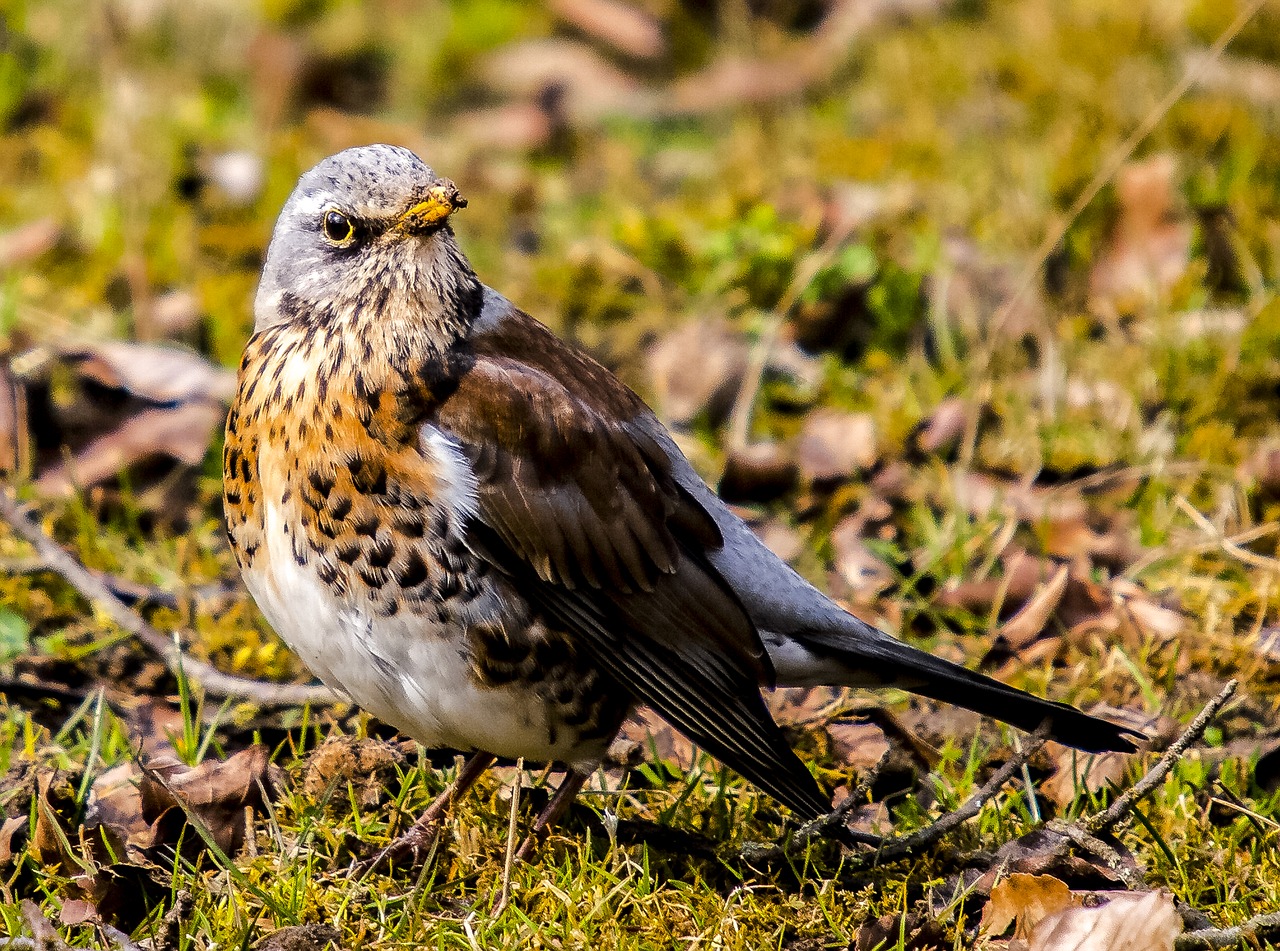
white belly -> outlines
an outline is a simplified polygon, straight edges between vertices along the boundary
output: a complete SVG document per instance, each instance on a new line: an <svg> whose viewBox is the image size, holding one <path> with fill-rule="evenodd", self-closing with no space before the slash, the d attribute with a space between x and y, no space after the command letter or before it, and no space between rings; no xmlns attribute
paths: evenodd
<svg viewBox="0 0 1280 951"><path fill-rule="evenodd" d="M463 631L445 629L434 616L402 610L391 618L381 617L359 600L340 597L318 578L313 566L296 563L277 507L268 503L265 522L266 558L259 562L265 569L245 572L246 585L273 628L323 682L344 691L356 704L427 746L482 751L537 761L557 760L591 767L603 751L575 749L567 731L551 729L548 707L527 691L488 688L476 682L463 649Z"/></svg>

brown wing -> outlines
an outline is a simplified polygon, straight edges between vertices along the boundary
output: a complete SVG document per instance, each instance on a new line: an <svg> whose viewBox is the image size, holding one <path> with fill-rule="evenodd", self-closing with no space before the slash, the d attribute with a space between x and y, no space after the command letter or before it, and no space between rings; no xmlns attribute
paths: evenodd
<svg viewBox="0 0 1280 951"><path fill-rule="evenodd" d="M438 411L435 422L461 442L478 480L478 513L470 532L475 548L518 581L519 589L552 618L580 637L583 649L620 684L714 754L806 816L823 812L828 804L766 710L759 689L772 681L772 670L757 631L735 595L705 557L723 541L711 515L674 480L665 450L650 434L656 425L642 401L597 363L565 345L534 320L516 312L475 340L475 360Z"/></svg>

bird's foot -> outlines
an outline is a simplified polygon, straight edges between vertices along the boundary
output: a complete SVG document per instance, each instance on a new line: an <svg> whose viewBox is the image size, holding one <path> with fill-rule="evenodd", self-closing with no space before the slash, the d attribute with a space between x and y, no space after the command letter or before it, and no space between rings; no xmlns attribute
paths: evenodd
<svg viewBox="0 0 1280 951"><path fill-rule="evenodd" d="M398 869L403 870L417 868L429 859L438 842L443 816L425 816L417 822L412 827L370 858L354 864L351 871L353 879L362 880L371 875Z"/></svg>

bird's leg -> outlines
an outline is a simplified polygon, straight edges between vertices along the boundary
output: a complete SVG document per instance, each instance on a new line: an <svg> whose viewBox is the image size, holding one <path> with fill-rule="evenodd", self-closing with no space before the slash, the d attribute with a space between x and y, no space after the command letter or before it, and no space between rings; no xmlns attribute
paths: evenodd
<svg viewBox="0 0 1280 951"><path fill-rule="evenodd" d="M497 758L488 752L476 752L464 763L453 782L432 802L413 825L372 858L356 865L355 874L359 878L388 869L408 859L410 867L417 864L430 851L439 833L440 824L455 801L467 792Z"/></svg>
<svg viewBox="0 0 1280 951"><path fill-rule="evenodd" d="M562 782L534 823L530 832L523 841L515 854L515 860L522 861L528 860L539 843L544 839L549 828L558 822L576 797L587 778L586 774L571 770L566 775Z"/></svg>

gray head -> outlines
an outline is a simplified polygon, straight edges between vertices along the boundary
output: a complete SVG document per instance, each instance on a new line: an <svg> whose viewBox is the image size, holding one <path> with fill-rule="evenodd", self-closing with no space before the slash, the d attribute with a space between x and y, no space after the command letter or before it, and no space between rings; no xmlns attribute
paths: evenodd
<svg viewBox="0 0 1280 951"><path fill-rule="evenodd" d="M440 331L459 331L458 320L467 321L480 299L481 286L457 245L447 220L454 210L466 204L451 181L440 178L410 150L387 145L373 145L349 149L327 158L303 175L286 203L274 228L255 302L255 331L287 321L324 322L355 314L370 315L377 319L441 322Z"/></svg>

